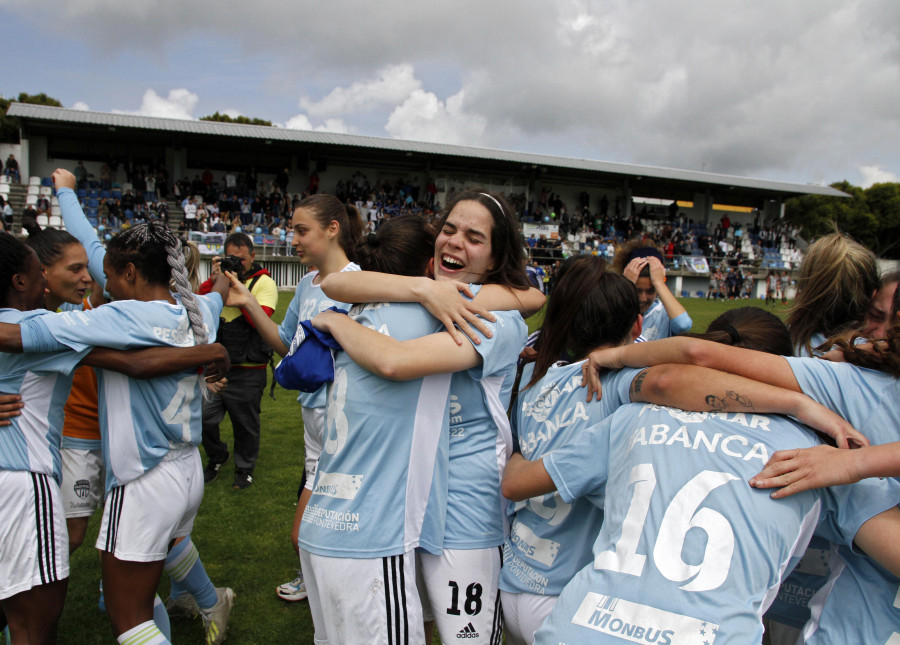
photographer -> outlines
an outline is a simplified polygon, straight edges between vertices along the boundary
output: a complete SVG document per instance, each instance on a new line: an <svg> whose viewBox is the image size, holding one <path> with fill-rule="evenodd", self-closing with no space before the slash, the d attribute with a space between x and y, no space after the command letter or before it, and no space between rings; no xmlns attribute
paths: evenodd
<svg viewBox="0 0 900 645"><path fill-rule="evenodd" d="M229 386L203 403L202 442L208 458L204 473L205 484L214 481L230 456L227 445L220 438L219 425L227 411L232 422L234 434L235 472L233 488L244 489L250 486L260 444L260 403L267 381L266 366L271 358L271 350L263 341L252 322L238 308L226 307L222 311L217 338L228 350L232 366L227 376ZM215 258L210 278L200 286L200 294L207 292L221 271L234 271L270 317L278 303L277 287L267 270L254 262L255 255L251 238L244 233L233 233L226 238L224 244L225 258Z"/></svg>

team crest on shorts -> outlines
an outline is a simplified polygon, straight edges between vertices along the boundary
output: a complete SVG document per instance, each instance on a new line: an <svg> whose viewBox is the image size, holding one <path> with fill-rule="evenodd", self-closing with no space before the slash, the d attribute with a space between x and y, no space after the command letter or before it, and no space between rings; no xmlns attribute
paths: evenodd
<svg viewBox="0 0 900 645"><path fill-rule="evenodd" d="M90 490L90 481L83 479L76 481L74 485L74 491L78 497L83 499L88 497Z"/></svg>

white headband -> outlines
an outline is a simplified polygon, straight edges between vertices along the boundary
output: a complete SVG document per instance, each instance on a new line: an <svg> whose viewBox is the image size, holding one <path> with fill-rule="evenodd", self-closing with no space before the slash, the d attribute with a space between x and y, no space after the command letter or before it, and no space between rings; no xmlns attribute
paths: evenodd
<svg viewBox="0 0 900 645"><path fill-rule="evenodd" d="M501 204L495 197L487 193L478 193L488 198L494 202L498 207L501 213L505 216L505 212L502 205Z"/></svg>

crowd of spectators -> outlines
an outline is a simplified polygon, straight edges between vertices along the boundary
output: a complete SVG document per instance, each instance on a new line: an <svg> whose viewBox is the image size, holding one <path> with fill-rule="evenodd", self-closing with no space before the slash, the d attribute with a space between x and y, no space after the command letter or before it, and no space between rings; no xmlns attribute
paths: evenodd
<svg viewBox="0 0 900 645"><path fill-rule="evenodd" d="M611 260L622 241L638 238L648 239L661 250L667 267L678 269L685 256L705 256L710 268L723 271L722 285L729 271L756 268L767 249L792 249L791 263L799 262L801 256L795 245L800 229L783 221L766 221L758 211L743 220L732 221L727 212L713 227L693 222L674 202L664 207L632 202L629 206L621 195L601 194L593 203L589 192L581 192L573 209L548 185L527 199L525 193L506 195L524 224L556 225L558 234L525 235L528 257L537 261L548 284L555 263L573 254L593 253ZM120 164L111 160L102 164L96 178L80 160L74 170L81 200L99 229L111 232L153 219L169 222L170 197L182 213L180 230L228 234L240 231L268 237L276 252L290 254L290 215L300 199L320 191L319 173L312 171L302 192L289 192L290 169L260 175L255 167L215 174L209 168L171 183L164 164L122 165L128 182L124 190L110 178L120 176ZM375 231L383 219L417 213L431 221L439 213L438 188L433 177L424 182L402 177L372 181L359 169L352 176L339 178L333 187L325 187L343 201L356 204L369 232ZM43 195L22 214L28 217L50 212L50 200ZM19 172L17 163L11 154L3 170L8 176Z"/></svg>

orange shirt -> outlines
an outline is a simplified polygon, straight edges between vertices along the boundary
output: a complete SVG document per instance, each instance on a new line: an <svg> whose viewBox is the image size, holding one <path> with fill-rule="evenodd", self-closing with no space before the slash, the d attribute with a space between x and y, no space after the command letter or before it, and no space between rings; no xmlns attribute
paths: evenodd
<svg viewBox="0 0 900 645"><path fill-rule="evenodd" d="M74 438L99 441L101 439L98 412L98 383L96 374L93 368L88 366L79 366L74 373L72 388L64 408L65 417L63 427L63 436ZM92 309L90 302L86 297L83 302L84 310Z"/></svg>

